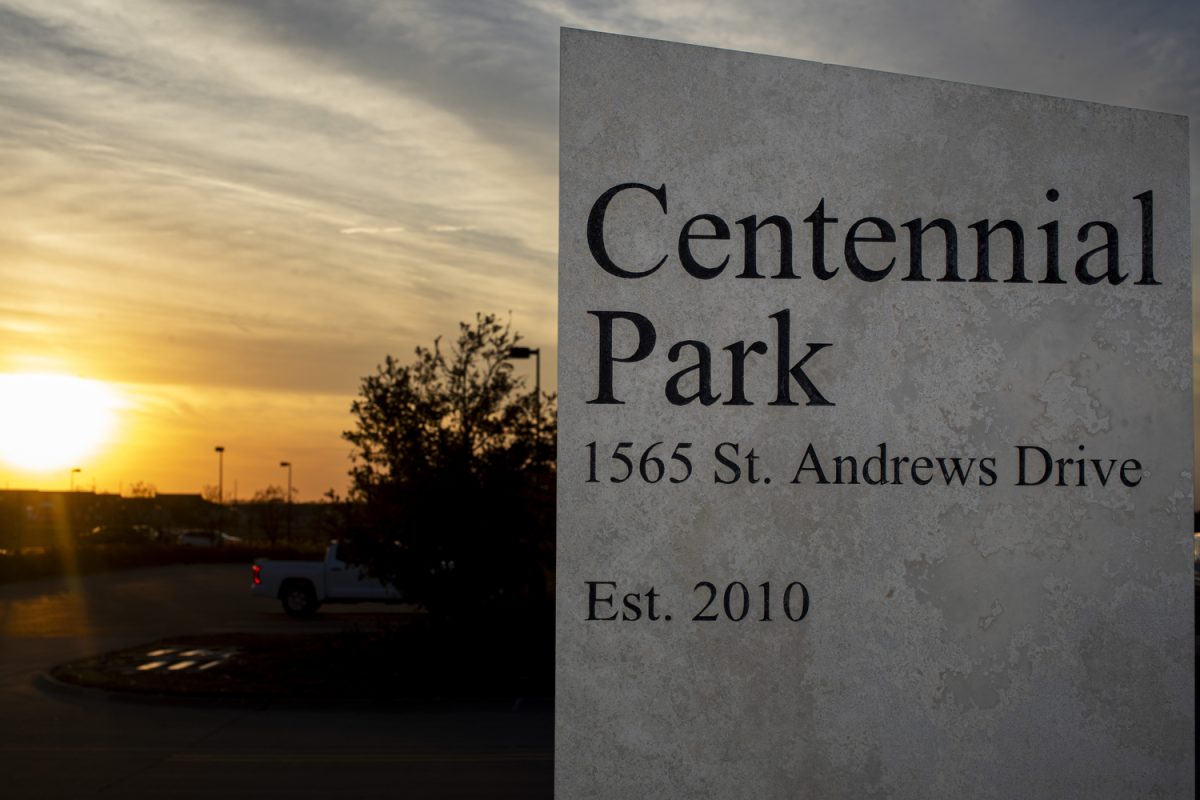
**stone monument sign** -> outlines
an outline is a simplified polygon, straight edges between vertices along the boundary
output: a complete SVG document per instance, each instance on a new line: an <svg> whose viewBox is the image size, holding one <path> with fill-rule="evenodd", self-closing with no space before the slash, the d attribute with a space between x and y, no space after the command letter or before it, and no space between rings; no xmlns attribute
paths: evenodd
<svg viewBox="0 0 1200 800"><path fill-rule="evenodd" d="M1183 117L879 72L575 30L562 31L556 749L556 793L562 798L1192 798L1194 777L1191 346L1187 123Z"/></svg>

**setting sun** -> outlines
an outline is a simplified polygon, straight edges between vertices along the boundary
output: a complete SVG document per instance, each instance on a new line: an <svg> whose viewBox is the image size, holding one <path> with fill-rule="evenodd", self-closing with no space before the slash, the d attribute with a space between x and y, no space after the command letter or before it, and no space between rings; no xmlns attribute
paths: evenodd
<svg viewBox="0 0 1200 800"><path fill-rule="evenodd" d="M108 440L114 426L118 398L114 391L101 382L56 374L0 374L0 461L27 471L48 471L72 466L81 459L92 454Z"/></svg>

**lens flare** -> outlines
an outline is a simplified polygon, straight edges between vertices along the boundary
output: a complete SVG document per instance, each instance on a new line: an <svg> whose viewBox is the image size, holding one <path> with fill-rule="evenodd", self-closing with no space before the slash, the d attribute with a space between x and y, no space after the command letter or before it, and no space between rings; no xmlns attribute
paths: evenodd
<svg viewBox="0 0 1200 800"><path fill-rule="evenodd" d="M73 466L94 453L109 440L115 426L119 399L116 393L104 383L64 375L39 373L35 374L0 374L0 460L13 467L31 472L44 472Z"/></svg>

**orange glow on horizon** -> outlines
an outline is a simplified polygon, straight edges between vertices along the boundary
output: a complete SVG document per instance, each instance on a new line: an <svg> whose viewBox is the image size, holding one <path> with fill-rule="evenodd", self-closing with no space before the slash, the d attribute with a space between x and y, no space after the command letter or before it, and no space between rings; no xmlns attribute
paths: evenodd
<svg viewBox="0 0 1200 800"><path fill-rule="evenodd" d="M227 446L222 470L226 499L240 502L273 485L286 485L286 473L278 467L281 460L294 462L296 499L302 502L318 501L329 488L345 495L350 449L340 436L352 423L348 410L352 392L336 393L297 392L189 384L71 378L71 367L55 369L49 363L39 370L0 369L0 490L79 491L126 494L138 485L159 493L199 494L218 485L218 462L212 448L216 443ZM102 424L90 435L84 422L89 418ZM74 447L90 439L95 445ZM39 390L49 388L49 398Z"/></svg>

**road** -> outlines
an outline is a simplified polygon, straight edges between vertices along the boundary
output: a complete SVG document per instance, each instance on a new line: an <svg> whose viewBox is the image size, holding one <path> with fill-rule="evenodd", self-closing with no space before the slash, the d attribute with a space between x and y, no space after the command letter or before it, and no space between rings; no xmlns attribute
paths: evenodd
<svg viewBox="0 0 1200 800"><path fill-rule="evenodd" d="M229 631L290 632L373 627L386 607L354 607L299 621L286 617L276 604L248 597L248 569L235 564L167 567L90 576L71 581L49 580L0 586L0 795L9 800L32 798L336 798L400 796L410 798L550 797L552 793L553 711L549 704L516 700L442 708L374 709L342 705L320 708L278 703L246 707L192 707L124 702L100 693L47 691L37 686L36 677L57 663L170 635Z"/></svg>

